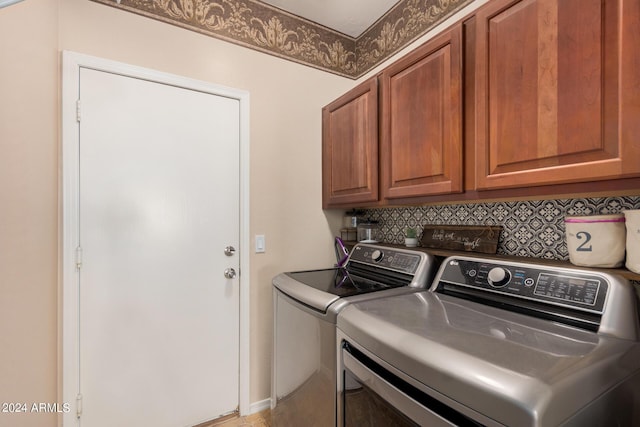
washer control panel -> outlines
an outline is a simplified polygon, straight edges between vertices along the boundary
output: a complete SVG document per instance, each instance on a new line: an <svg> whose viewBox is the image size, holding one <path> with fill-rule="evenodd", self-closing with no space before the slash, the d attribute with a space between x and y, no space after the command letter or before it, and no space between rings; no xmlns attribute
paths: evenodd
<svg viewBox="0 0 640 427"><path fill-rule="evenodd" d="M382 268L412 275L416 273L422 259L420 254L412 251L380 246L356 245L350 255L349 262L357 262L368 265Z"/></svg>
<svg viewBox="0 0 640 427"><path fill-rule="evenodd" d="M539 266L534 264L495 261L491 260L475 260L463 258L449 258L441 267L437 280L438 286L452 285L467 288L471 288L476 292L482 292L526 299L541 303L564 306L601 314L603 311L609 284L604 277L597 274L582 270Z"/></svg>

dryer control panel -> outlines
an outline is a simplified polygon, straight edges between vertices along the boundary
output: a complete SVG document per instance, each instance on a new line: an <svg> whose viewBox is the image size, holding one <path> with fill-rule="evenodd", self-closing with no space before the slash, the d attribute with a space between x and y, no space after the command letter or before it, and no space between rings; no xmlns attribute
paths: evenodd
<svg viewBox="0 0 640 427"><path fill-rule="evenodd" d="M368 265L383 268L390 270L412 275L416 273L424 256L419 252L380 246L364 245L361 244L355 247L350 255L349 262L357 262Z"/></svg>
<svg viewBox="0 0 640 427"><path fill-rule="evenodd" d="M520 299L541 304L565 307L598 314L603 312L609 285L604 276L582 270L563 269L530 264L481 259L472 259L461 257L454 257L446 260L441 267L437 280L436 290L454 286L466 289L478 296L485 294Z"/></svg>

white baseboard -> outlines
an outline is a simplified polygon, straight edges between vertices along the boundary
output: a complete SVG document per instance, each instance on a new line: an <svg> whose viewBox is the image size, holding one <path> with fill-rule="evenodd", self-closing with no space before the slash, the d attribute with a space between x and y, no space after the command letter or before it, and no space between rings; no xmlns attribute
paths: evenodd
<svg viewBox="0 0 640 427"><path fill-rule="evenodd" d="M251 403L250 405L249 412L248 414L240 414L243 415L248 415L260 412L271 407L271 400L272 399L268 398L261 401Z"/></svg>

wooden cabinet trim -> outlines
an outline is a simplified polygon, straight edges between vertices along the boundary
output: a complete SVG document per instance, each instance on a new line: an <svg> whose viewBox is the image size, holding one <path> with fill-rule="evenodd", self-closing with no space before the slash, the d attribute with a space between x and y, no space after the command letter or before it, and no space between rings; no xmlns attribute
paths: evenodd
<svg viewBox="0 0 640 427"><path fill-rule="evenodd" d="M388 199L460 192L463 188L462 157L462 24L458 23L426 43L405 57L383 70L380 80L381 104L380 155L381 197ZM417 103L416 91L425 91L435 90L437 94L428 100L438 105L429 110L428 102ZM430 112L440 109L434 118ZM425 77L435 74L436 78L430 79ZM441 130L433 135L435 129Z"/></svg>
<svg viewBox="0 0 640 427"><path fill-rule="evenodd" d="M322 162L323 208L347 206L378 201L378 87L377 78L373 77L361 84L323 108L322 113Z"/></svg>
<svg viewBox="0 0 640 427"><path fill-rule="evenodd" d="M625 161L622 165L621 176L638 176L640 166L640 30L640 2L636 0L624 0L621 6L621 43L620 56L622 57L620 73L620 149Z"/></svg>
<svg viewBox="0 0 640 427"><path fill-rule="evenodd" d="M598 40L584 44L588 48L593 47L597 62L602 76L595 96L601 96L602 103L589 108L598 113L580 117L581 108L567 107L576 101L561 87L581 78L579 66L558 80L540 82L535 95L540 103L539 108L562 109L553 117L539 114L538 120L543 120L544 125L533 123L521 129L531 129L523 135L539 139L533 143L496 137L503 128L496 123L498 119L506 120L508 114L496 115L500 93L495 92L500 85L497 73L490 73L489 66L497 62L491 57L497 50L492 34L511 19L517 20L513 25L527 26L521 20L535 18L536 7L554 6L554 2L502 0L489 3L477 11L475 22L476 51L473 57L476 75L472 87L475 109L475 187L480 190L522 187L583 181L605 180L640 175L639 144L632 139L639 136L638 108L631 105L631 100L640 97L640 85L637 70L640 45L637 32L631 29L638 27L638 4L632 0L614 0L582 2L579 7L601 8L603 34L598 35L599 28L584 30L581 25L576 27L582 31L592 31ZM571 126L577 128L590 126L596 130L584 134L590 137L596 133L597 140L576 139L569 144ZM559 94L550 101L553 105L546 105L545 90L553 89L555 83ZM537 54L535 66L544 68L544 54ZM575 89L574 93L588 98L591 94L583 95L589 91ZM522 154L516 152L523 149L536 149L539 151ZM504 13L509 19L496 19L499 25L491 20ZM574 19L566 10L562 9L565 19ZM562 60L555 66L567 70L570 66L563 66ZM514 96L506 97L506 110ZM559 36L553 43L567 43ZM630 63L635 63L636 73L632 73ZM558 141L547 145L547 140L554 138ZM567 9L568 2L556 3ZM521 112L532 106L528 104L521 107ZM558 57L565 58L561 53L555 52ZM630 110L636 120L629 118ZM554 122L558 117L565 122ZM514 46L514 52L523 47ZM571 28L565 32L579 31Z"/></svg>
<svg viewBox="0 0 640 427"><path fill-rule="evenodd" d="M476 200L533 198L572 193L586 195L595 190L601 194L640 191L640 31L640 3L636 0L601 0L605 8L602 69L606 76L617 74L616 79L605 79L602 86L605 108L602 112L602 131L604 143L593 148L570 153L533 156L526 161L501 164L491 163L488 143L490 129L486 122L489 106L488 70L482 59L488 56L488 17L494 16L517 4L534 3L539 0L493 0L383 70L379 76L379 81L374 77L345 94L323 109L323 207L355 207L396 206L409 204L467 202ZM431 182L428 191L420 178L407 180L405 188L391 188L387 163L390 159L388 130L390 126L387 116L389 95L388 90L390 77L416 64L448 43L446 35L452 28L463 29L460 38L461 62L460 101L462 113L460 156L460 178L459 190L452 190L444 183ZM368 160L375 168L366 186L342 194L332 193L325 183L327 175L327 155L324 140L328 132L325 116L332 107L350 102L358 91L362 94L373 91L379 104L375 111L377 117L367 125L379 124L378 132L373 132L378 158Z"/></svg>

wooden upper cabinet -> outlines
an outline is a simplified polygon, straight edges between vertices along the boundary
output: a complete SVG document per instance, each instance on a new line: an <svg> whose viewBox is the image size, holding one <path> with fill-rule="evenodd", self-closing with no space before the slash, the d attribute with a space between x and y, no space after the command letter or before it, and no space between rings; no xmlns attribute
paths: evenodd
<svg viewBox="0 0 640 427"><path fill-rule="evenodd" d="M323 186L323 208L346 206L352 206L362 203L376 202L378 198L378 91L377 78L374 77L355 88L322 109L323 131L322 140Z"/></svg>
<svg viewBox="0 0 640 427"><path fill-rule="evenodd" d="M381 126L380 135L381 194L383 198L389 199L462 192L462 76L461 25L457 25L434 38L383 71L381 77Z"/></svg>
<svg viewBox="0 0 640 427"><path fill-rule="evenodd" d="M489 3L477 12L475 26L475 88L476 188L481 189L516 187L608 179L640 174L640 56L639 52L640 2L635 0L497 0Z"/></svg>

